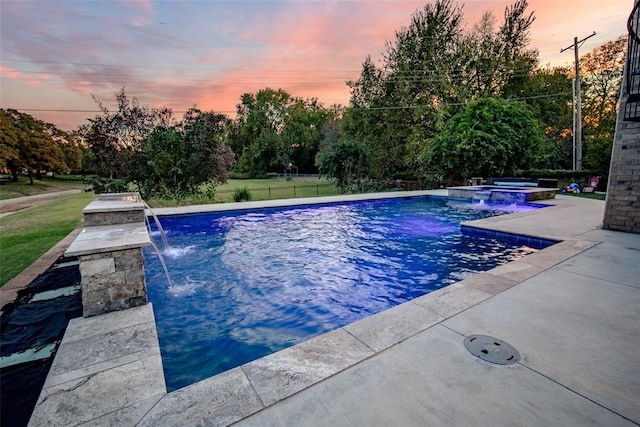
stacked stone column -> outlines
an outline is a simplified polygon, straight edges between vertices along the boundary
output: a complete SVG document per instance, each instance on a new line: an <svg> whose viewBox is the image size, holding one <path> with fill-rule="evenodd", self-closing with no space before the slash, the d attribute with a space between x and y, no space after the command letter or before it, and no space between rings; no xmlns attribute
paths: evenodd
<svg viewBox="0 0 640 427"><path fill-rule="evenodd" d="M143 260L142 247L151 244L145 222L145 208L137 193L122 193L115 195L105 195L88 205L84 210L85 228L68 249L66 255L79 257L82 288L83 316L88 317L141 305L148 303Z"/></svg>

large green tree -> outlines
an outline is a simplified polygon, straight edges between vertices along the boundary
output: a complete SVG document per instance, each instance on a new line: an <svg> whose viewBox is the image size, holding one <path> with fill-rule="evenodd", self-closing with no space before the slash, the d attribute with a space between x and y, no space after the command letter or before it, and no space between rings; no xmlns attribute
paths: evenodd
<svg viewBox="0 0 640 427"><path fill-rule="evenodd" d="M129 98L123 88L116 96L118 111L111 112L99 102L102 113L91 120L87 128L79 129L74 136L85 141L92 151L92 156L86 157L93 160L95 171L105 177L124 179L135 184L144 198L150 196L181 198L195 193L202 183L216 184L226 182L228 170L234 165L234 155L228 143L229 119L224 115L192 108L187 111L182 121L176 122L168 108L151 108L139 104L136 98Z"/></svg>
<svg viewBox="0 0 640 427"><path fill-rule="evenodd" d="M126 177L136 184L143 197L168 197L180 199L197 193L200 185L206 183L214 185L226 182L228 172L234 163L234 155L226 140L226 129L229 119L224 115L213 112L205 112L192 108L187 111L181 123L171 126L156 126L148 137L141 142L139 151L132 154L133 166Z"/></svg>
<svg viewBox="0 0 640 427"><path fill-rule="evenodd" d="M583 126L584 144L584 164L586 168L595 170L602 174L607 174L609 167L618 111L622 74L627 44L627 36L622 36L617 39L606 42L581 57L580 63L582 72L583 104L582 108L584 120Z"/></svg>
<svg viewBox="0 0 640 427"><path fill-rule="evenodd" d="M388 116L396 113L389 108L392 102L387 96L387 89L385 85L385 76L383 70L375 65L372 59L369 55L362 65L362 70L358 80L347 82L351 89L350 107L346 109L342 123L344 136L358 143L367 146L373 157L372 174L379 177L390 173L395 170L402 170L404 163L404 145L392 146L395 129L389 126Z"/></svg>
<svg viewBox="0 0 640 427"><path fill-rule="evenodd" d="M511 84L505 91L504 96L509 99L522 100L528 107L541 126L544 134L540 151L534 165L536 168L557 169L571 169L573 161L572 149L573 145L572 127L573 123L572 94L572 82L569 69L564 67L538 69L517 84Z"/></svg>
<svg viewBox="0 0 640 427"><path fill-rule="evenodd" d="M0 109L0 168L5 168L10 171L15 181L17 181L19 172L26 171L32 185L34 176L39 176L45 172L68 172L70 168L66 162L65 155L60 145L60 139L64 133L51 125L14 109Z"/></svg>
<svg viewBox="0 0 640 427"><path fill-rule="evenodd" d="M172 112L166 108L152 108L140 105L137 99L128 97L123 87L115 96L117 105L117 111L111 111L101 102L94 98L102 113L89 120L90 124L84 136L86 143L93 153L93 172L99 175L111 178L122 178L128 175L135 163L134 154L140 152L141 144L153 131L158 126L169 127L172 122Z"/></svg>
<svg viewBox="0 0 640 427"><path fill-rule="evenodd" d="M14 126L15 118L13 117L18 114L13 110L0 109L0 169L5 170L10 170L15 180L17 180L17 168L20 163L20 152L19 145L20 131L18 127Z"/></svg>
<svg viewBox="0 0 640 427"><path fill-rule="evenodd" d="M331 145L325 150L319 153L316 158L316 163L320 171L325 174L334 181L339 191L344 192L361 188L364 181L369 175L371 164L371 155L364 145L352 142L340 142Z"/></svg>
<svg viewBox="0 0 640 427"><path fill-rule="evenodd" d="M445 176L449 180L469 178L473 176L505 176L514 175L517 170L530 168L535 162L542 139L542 134L537 121L524 103L492 98L484 98L469 103L464 111L457 114L447 121L441 133L432 140L422 157L424 164L427 169Z"/></svg>
<svg viewBox="0 0 640 427"><path fill-rule="evenodd" d="M324 137L323 132L324 126L333 116L317 99L304 99L292 96L282 89L265 88L254 94L245 93L237 107L237 117L229 136L232 148L238 157L237 170L257 177L266 175L268 172L283 171L291 167L297 168L299 172L311 173L315 172L314 158Z"/></svg>
<svg viewBox="0 0 640 427"><path fill-rule="evenodd" d="M322 104L315 98L309 99L295 98L289 108L284 127L280 135L280 165L295 167L299 171L305 173L312 173L316 171L315 158L321 142L324 138L324 125L329 122L332 113L324 108Z"/></svg>
<svg viewBox="0 0 640 427"><path fill-rule="evenodd" d="M281 89L277 90L266 88L254 94L243 94L240 102L237 106L237 116L234 130L231 135L232 148L238 157L238 169L253 176L264 176L269 171L282 169L282 161L283 155L278 135L283 130L286 116L291 97L287 92Z"/></svg>
<svg viewBox="0 0 640 427"><path fill-rule="evenodd" d="M51 172L81 172L82 170L83 150L79 143L72 134L57 128L52 124L45 123L46 132L50 134L55 143L61 151L63 156L64 168L60 170L54 170Z"/></svg>
<svg viewBox="0 0 640 427"><path fill-rule="evenodd" d="M462 8L450 0L438 0L427 5L412 16L410 25L397 31L394 40L387 42L382 64L377 68L370 56L365 59L359 79L348 83L351 88L350 108L345 114L345 137L367 146L373 157L372 175L379 178L407 170L417 153L417 147L426 139L433 135L442 117L442 106L447 103L454 103L459 99L456 89L459 66L461 62L460 52L464 26Z"/></svg>

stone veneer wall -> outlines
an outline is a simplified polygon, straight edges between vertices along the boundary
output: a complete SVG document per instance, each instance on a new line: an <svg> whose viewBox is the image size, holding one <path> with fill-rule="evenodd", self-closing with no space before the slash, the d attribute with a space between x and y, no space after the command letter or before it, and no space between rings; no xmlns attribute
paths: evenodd
<svg viewBox="0 0 640 427"><path fill-rule="evenodd" d="M556 189L542 188L523 187L516 190L511 190L498 186L467 186L465 187L447 187L448 196L454 198L490 200L495 202L518 203L522 203L540 200L554 199L556 195Z"/></svg>
<svg viewBox="0 0 640 427"><path fill-rule="evenodd" d="M140 222L145 222L145 214L144 210L135 210L131 210L88 213L84 213L84 222L85 226L93 226L110 225Z"/></svg>
<svg viewBox="0 0 640 427"><path fill-rule="evenodd" d="M620 103L611 161L603 225L605 229L640 233L640 122L623 121L626 98L623 87ZM623 86L626 79L623 78Z"/></svg>
<svg viewBox="0 0 640 427"><path fill-rule="evenodd" d="M147 294L144 273L142 249L138 248L130 249L111 252L80 256L80 271L82 279L82 290L83 316L87 317L146 304L147 300Z"/></svg>

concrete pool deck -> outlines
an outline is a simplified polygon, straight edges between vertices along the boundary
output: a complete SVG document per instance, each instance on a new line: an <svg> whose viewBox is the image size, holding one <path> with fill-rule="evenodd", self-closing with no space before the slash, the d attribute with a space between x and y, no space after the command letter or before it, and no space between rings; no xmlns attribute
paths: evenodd
<svg viewBox="0 0 640 427"><path fill-rule="evenodd" d="M342 328L171 393L166 393L152 305L70 321L29 425L227 425L235 423L245 426L284 425L638 425L640 416L640 235L601 230L604 202L561 195L546 202L554 207L476 221L473 225L493 230L561 240L561 243ZM523 358L509 367L487 363L470 354L463 345L464 337L474 334L492 335L513 345ZM405 196L427 194L443 195L440 191L401 193Z"/></svg>

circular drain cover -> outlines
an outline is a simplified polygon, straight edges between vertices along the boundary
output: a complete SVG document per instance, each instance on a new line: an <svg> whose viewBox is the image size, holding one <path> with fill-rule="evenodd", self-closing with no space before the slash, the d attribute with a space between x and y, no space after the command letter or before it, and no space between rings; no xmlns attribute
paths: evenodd
<svg viewBox="0 0 640 427"><path fill-rule="evenodd" d="M464 343L465 346L472 354L481 359L494 364L507 365L515 363L520 360L520 354L513 346L497 338L484 335L472 335L465 338Z"/></svg>

